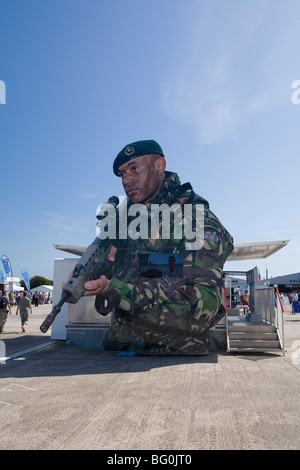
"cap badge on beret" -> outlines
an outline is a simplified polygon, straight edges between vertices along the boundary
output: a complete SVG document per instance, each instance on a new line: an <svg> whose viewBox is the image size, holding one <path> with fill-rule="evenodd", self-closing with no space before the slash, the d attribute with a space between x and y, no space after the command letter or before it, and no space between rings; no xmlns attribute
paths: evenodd
<svg viewBox="0 0 300 470"><path fill-rule="evenodd" d="M142 141L133 142L125 146L118 154L114 161L113 166L113 170L115 175L119 176L118 171L119 167L134 158L134 159L141 156L148 155L152 156L154 154L160 155L164 157L162 149L158 143L154 140L140 140Z"/></svg>
<svg viewBox="0 0 300 470"><path fill-rule="evenodd" d="M132 146L126 146L125 150L124 148L124 153L126 156L130 156L134 154L135 150L136 149Z"/></svg>

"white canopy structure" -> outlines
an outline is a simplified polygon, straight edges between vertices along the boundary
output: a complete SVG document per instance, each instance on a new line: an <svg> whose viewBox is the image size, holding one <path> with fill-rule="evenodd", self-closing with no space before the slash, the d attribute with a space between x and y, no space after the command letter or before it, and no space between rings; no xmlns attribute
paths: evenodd
<svg viewBox="0 0 300 470"><path fill-rule="evenodd" d="M289 240L282 240L278 241L273 241L259 242L239 244L234 244L234 249L230 256L228 257L227 261L232 261L257 259L266 258L286 246ZM57 249L65 252L80 256L81 257L88 247L84 246L63 245L54 244L53 246Z"/></svg>
<svg viewBox="0 0 300 470"><path fill-rule="evenodd" d="M278 241L271 241L250 243L238 244L234 244L234 249L230 256L228 257L227 261L246 260L267 258L285 246L286 246L289 240L282 240Z"/></svg>
<svg viewBox="0 0 300 470"><path fill-rule="evenodd" d="M81 257L86 250L87 248L87 246L83 246L67 245L63 245L53 244L54 248L69 253L80 256Z"/></svg>
<svg viewBox="0 0 300 470"><path fill-rule="evenodd" d="M39 286L34 288L29 291L31 292L53 292L53 286L49 285L41 285Z"/></svg>

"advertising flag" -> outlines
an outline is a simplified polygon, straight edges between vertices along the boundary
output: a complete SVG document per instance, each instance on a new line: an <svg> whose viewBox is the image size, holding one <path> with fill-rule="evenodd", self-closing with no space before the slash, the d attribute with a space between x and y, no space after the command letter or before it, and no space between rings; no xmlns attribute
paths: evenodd
<svg viewBox="0 0 300 470"><path fill-rule="evenodd" d="M22 276L24 280L27 290L30 291L30 280L28 272L26 270L22 270L21 273Z"/></svg>
<svg viewBox="0 0 300 470"><path fill-rule="evenodd" d="M0 269L0 282L3 282L4 281L4 277L2 272Z"/></svg>
<svg viewBox="0 0 300 470"><path fill-rule="evenodd" d="M7 278L8 277L13 277L11 264L7 256L3 255L1 258L2 264Z"/></svg>

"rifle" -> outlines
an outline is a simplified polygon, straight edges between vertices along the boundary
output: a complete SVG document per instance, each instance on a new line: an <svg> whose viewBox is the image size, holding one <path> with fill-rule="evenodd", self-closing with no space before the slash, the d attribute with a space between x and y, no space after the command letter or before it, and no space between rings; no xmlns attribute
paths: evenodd
<svg viewBox="0 0 300 470"><path fill-rule="evenodd" d="M84 285L87 281L99 279L102 274L110 277L113 265L113 262L108 260L107 257L113 245L116 245L108 237L103 240L97 236L93 243L89 246L76 265L72 274L63 288L61 298L57 305L54 306L51 312L46 318L40 327L41 332L46 333L57 315L61 310L62 305L66 302L71 303L77 303L84 293L85 291ZM112 196L106 204L110 204L115 208L119 204L119 200L116 196ZM97 216L100 221L105 216Z"/></svg>

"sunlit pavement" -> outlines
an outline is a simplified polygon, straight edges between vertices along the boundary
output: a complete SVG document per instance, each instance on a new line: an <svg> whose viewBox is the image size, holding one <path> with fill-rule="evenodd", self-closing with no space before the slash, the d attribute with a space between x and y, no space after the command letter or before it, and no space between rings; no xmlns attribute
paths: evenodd
<svg viewBox="0 0 300 470"><path fill-rule="evenodd" d="M155 356L120 357L113 353L82 349L67 348L64 341L51 341L51 335L40 333L39 326L51 309L51 304L32 308L26 333L21 332L20 317L15 315L16 307L6 323L4 333L0 334L1 345L8 359L0 365L0 449L100 449L131 450L154 449L177 450L226 449L298 449L300 444L299 419L300 397L300 314L292 315L290 307L285 307L285 343L286 353L230 354L223 352L214 352L205 357Z"/></svg>

